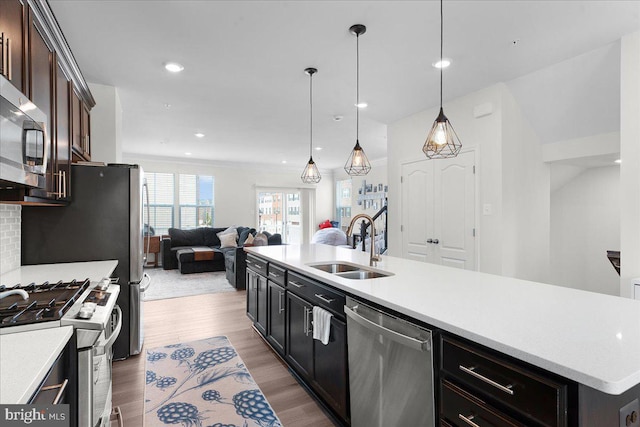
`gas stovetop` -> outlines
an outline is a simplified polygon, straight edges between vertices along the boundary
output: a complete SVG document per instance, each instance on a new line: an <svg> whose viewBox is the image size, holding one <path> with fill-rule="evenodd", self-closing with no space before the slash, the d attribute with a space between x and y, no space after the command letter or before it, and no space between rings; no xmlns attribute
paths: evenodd
<svg viewBox="0 0 640 427"><path fill-rule="evenodd" d="M13 287L0 286L0 293L15 290L22 290L27 292L28 296L26 300L19 294L9 295L0 300L0 328L60 320L72 307L75 303L81 300L82 296L90 286L90 281L87 279L83 281L59 282L53 284L48 282L38 285L34 283L24 287L17 285ZM110 294L93 289L81 302L91 302L101 305L106 304Z"/></svg>

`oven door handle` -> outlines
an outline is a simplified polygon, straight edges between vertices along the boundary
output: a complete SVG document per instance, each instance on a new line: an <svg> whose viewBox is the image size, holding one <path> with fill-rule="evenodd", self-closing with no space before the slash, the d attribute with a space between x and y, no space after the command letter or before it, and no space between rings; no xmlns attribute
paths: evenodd
<svg viewBox="0 0 640 427"><path fill-rule="evenodd" d="M152 281L151 277L146 273L144 273L143 276L143 278L140 283L142 283L146 278L148 281L148 282L146 286L140 286L140 292L143 293L147 290L148 290L151 285Z"/></svg>
<svg viewBox="0 0 640 427"><path fill-rule="evenodd" d="M118 315L118 320L116 325L114 329L110 335L106 340L105 344L100 346L96 346L94 349L94 356L104 355L109 348L111 348L120 333L122 328L123 316L122 312L119 306L117 304L114 308Z"/></svg>

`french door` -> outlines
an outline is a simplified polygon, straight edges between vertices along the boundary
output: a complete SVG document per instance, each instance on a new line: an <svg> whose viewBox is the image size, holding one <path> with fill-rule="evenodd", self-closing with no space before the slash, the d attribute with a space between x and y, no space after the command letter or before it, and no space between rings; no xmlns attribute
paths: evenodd
<svg viewBox="0 0 640 427"><path fill-rule="evenodd" d="M259 231L266 231L272 234L281 233L283 243L294 244L302 244L302 209L300 191L295 189L279 189L274 191L264 190L259 190L257 194L257 205L258 223Z"/></svg>

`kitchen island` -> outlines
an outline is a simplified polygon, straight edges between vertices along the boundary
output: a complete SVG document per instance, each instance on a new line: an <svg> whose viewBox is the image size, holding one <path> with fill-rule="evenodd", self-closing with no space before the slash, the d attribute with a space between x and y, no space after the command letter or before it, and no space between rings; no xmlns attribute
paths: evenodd
<svg viewBox="0 0 640 427"><path fill-rule="evenodd" d="M640 305L638 301L539 283L384 256L373 270L391 273L388 277L359 280L348 279L314 268L314 264L339 261L361 265L370 270L368 253L324 245L284 245L277 246L246 248L249 253L330 286L354 297L371 302L449 333L572 381L579 385L580 425L609 425L594 420L586 408L601 408L608 413L606 420L617 419L619 408L640 396Z"/></svg>

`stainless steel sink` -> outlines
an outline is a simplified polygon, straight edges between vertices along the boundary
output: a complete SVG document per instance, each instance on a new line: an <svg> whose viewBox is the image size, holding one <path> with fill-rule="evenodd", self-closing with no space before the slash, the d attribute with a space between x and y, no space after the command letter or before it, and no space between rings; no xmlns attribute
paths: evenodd
<svg viewBox="0 0 640 427"><path fill-rule="evenodd" d="M326 263L324 264L320 264L310 265L311 267L319 269L326 272L334 274L338 273L349 272L359 270L362 268L360 266L342 263Z"/></svg>
<svg viewBox="0 0 640 427"><path fill-rule="evenodd" d="M394 274L385 272L368 269L361 265L339 262L325 262L327 263L309 264L309 266L340 277L348 279L359 280L371 279L376 278L392 276Z"/></svg>
<svg viewBox="0 0 640 427"><path fill-rule="evenodd" d="M335 274L337 276L348 279L360 280L376 278L385 277L392 275L391 273L384 273L376 271L366 270L355 270L357 271L352 271L341 273Z"/></svg>

